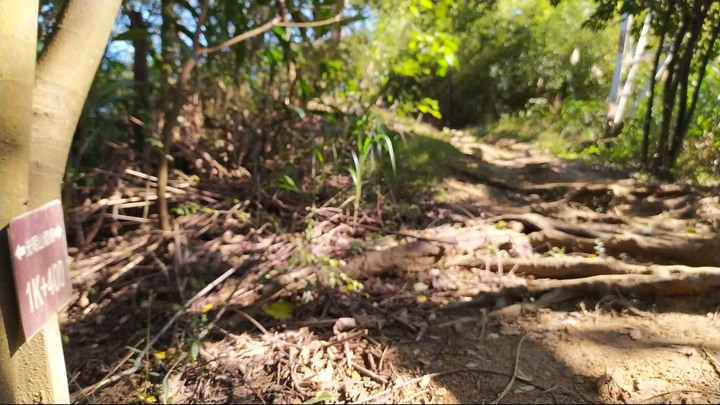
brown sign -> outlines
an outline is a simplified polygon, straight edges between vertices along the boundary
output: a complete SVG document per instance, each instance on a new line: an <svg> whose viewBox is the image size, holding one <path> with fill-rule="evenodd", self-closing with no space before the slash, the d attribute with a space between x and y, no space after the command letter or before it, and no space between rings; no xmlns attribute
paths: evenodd
<svg viewBox="0 0 720 405"><path fill-rule="evenodd" d="M67 259L67 246L62 207L59 200L54 200L42 206L19 216L9 223L9 240L15 283L24 334L27 340L41 328L52 314L60 310L70 299L72 290Z"/></svg>

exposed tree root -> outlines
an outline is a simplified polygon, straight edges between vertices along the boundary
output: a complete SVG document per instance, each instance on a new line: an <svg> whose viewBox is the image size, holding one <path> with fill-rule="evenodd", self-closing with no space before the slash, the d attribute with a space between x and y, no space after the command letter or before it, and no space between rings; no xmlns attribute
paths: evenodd
<svg viewBox="0 0 720 405"><path fill-rule="evenodd" d="M501 216L493 220L517 221L523 223L533 246L538 247L544 245L563 247L573 252L595 253L601 242L607 254L618 257L622 254L696 266L720 266L720 239L719 235L703 236L692 234L684 234L672 239L634 234L627 231L621 234L614 234L592 230L592 223L585 226L568 224L564 222L547 218L537 214L522 214L524 215Z"/></svg>
<svg viewBox="0 0 720 405"><path fill-rule="evenodd" d="M499 301L510 303L552 292L556 294L546 301L548 305L560 302L568 299L580 297L585 298L597 298L613 294L621 294L626 296L643 297L671 296L682 295L703 295L715 293L720 286L720 269L699 270L672 275L604 275L568 280L539 280L530 282L526 285L522 285L480 295L468 302L447 305L441 308L447 310L470 305L485 306L493 305Z"/></svg>
<svg viewBox="0 0 720 405"><path fill-rule="evenodd" d="M398 271L407 272L415 272L428 269L437 263L443 255L444 248L436 244L431 243L427 241L421 240L394 247L383 251L368 251L363 255L353 259L340 270L351 278L358 278L381 275L390 272Z"/></svg>
<svg viewBox="0 0 720 405"><path fill-rule="evenodd" d="M448 266L456 265L466 267L483 267L487 270L496 271L501 265L503 269L514 269L514 273L533 276L538 278L568 279L604 275L670 275L693 274L699 271L707 272L708 274L715 273L720 277L720 268L712 267L692 267L681 265L643 265L631 264L611 258L589 258L564 256L541 258L503 258L499 260L495 257L477 258L469 258L464 256L446 258L443 265Z"/></svg>
<svg viewBox="0 0 720 405"><path fill-rule="evenodd" d="M497 315L503 317L578 297L600 297L616 294L631 296L659 296L712 294L720 285L720 240L716 237L699 237L670 240L627 233L615 234L590 229L534 214L493 217L494 221L504 220L520 222L535 247L548 243L568 248L572 251L593 252L600 240L610 255L631 254L635 257L653 257L654 262L662 259L696 265L711 265L704 267L692 267L687 265L633 264L610 257L578 257L563 255L545 257L535 254L512 258L509 247L499 239L487 236L499 232L507 237L516 231L500 230L487 226L480 230L458 232L454 239L460 249L446 249L430 241L416 241L381 251L371 251L353 260L341 270L350 277L379 276L390 273L405 275L429 270L433 267L442 268L461 266L498 272L502 269L534 278L518 286L502 288L497 291L484 293L470 302L476 305L496 305L500 301L502 307L534 297L545 296L531 305L512 306ZM493 253L489 245L509 251L501 255ZM466 244L468 236L478 239L474 244ZM447 238L454 229L447 229L442 235ZM463 246L471 252L462 254Z"/></svg>

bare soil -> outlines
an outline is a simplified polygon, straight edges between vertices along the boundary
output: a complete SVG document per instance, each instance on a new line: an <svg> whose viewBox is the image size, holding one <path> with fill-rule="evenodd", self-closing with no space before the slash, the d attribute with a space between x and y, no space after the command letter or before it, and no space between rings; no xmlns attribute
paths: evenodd
<svg viewBox="0 0 720 405"><path fill-rule="evenodd" d="M100 227L97 240L77 249L73 266L75 296L62 326L74 402L282 403L356 402L369 403L720 403L720 250L718 190L678 185L643 184L617 171L580 162L566 162L521 144L505 141L487 146L458 131L451 141L464 158L450 163L458 174L443 182L445 201L417 201L424 216L415 229L388 230L371 212L354 219L348 209L317 208L312 228L284 233L268 231L261 221L244 220L229 207L179 216L177 231L168 236L145 228L100 218L97 202L77 208L80 228ZM272 304L281 300L289 304L293 316L282 320L285 309ZM344 261L336 263L311 259L320 255ZM219 201L212 193L191 192Z"/></svg>

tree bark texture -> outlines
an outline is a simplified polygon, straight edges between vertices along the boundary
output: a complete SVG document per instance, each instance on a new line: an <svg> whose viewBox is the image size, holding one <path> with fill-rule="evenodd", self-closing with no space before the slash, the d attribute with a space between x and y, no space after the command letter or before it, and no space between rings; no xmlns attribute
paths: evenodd
<svg viewBox="0 0 720 405"><path fill-rule="evenodd" d="M147 129L149 122L149 108L150 110L148 64L147 60L148 52L148 39L145 37L132 40L134 50L133 65L133 73L135 85L135 97L132 108L131 115L138 121L131 122L134 138L134 148L139 156L143 156L145 148ZM127 14L130 20L130 30L147 30L148 27L140 12L132 9L128 9Z"/></svg>
<svg viewBox="0 0 720 405"><path fill-rule="evenodd" d="M26 210L28 202L28 192L30 149L30 140L32 128L32 92L27 89L32 89L34 82L36 50L38 0L19 2L0 2L0 61L12 60L14 63L0 63L0 230L0 303L0 388L0 403L15 403L21 399L18 387L18 366L14 355L18 349L21 339L17 306L8 247L7 228L10 220Z"/></svg>
<svg viewBox="0 0 720 405"><path fill-rule="evenodd" d="M660 67L659 65L663 51L663 47L665 42L665 38L672 13L673 13L673 3L666 9L663 16L663 21L658 34L659 42L653 65L653 73L650 79L649 90L650 91L643 128L643 135L641 147L641 166L643 170L648 170L648 160L649 146L650 130L652 119L652 114L654 105L655 87Z"/></svg>
<svg viewBox="0 0 720 405"><path fill-rule="evenodd" d="M7 250L6 226L12 218L23 212L60 197L60 190L71 142L84 102L98 66L121 0L68 0L62 7L58 21L40 57L36 63L38 1L0 1L0 61L12 61L0 64L0 196L0 225L3 229L0 246ZM53 353L56 361L49 361L48 346L58 350L62 345L56 318L45 327L47 334L40 332L28 341L23 341L17 313L9 252L3 250L0 254L0 388L0 402L50 402L67 401L67 382L63 364L57 364L58 353Z"/></svg>

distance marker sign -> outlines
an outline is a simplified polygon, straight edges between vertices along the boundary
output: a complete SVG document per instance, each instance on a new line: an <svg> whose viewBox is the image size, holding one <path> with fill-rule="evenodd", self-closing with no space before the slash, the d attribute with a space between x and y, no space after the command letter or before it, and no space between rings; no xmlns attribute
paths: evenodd
<svg viewBox="0 0 720 405"><path fill-rule="evenodd" d="M59 200L55 200L17 217L9 223L9 242L15 283L24 335L27 340L42 327L52 314L60 310L70 300L72 291L67 260L67 246L62 207Z"/></svg>

